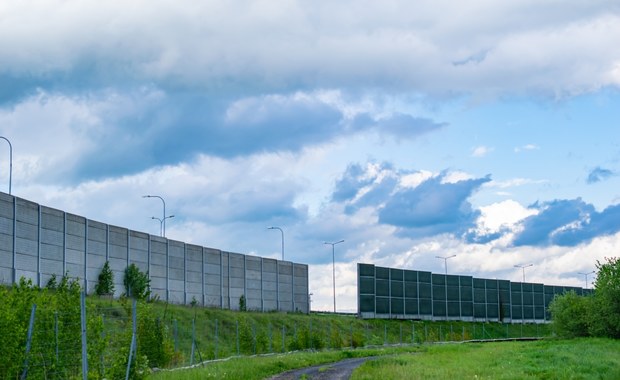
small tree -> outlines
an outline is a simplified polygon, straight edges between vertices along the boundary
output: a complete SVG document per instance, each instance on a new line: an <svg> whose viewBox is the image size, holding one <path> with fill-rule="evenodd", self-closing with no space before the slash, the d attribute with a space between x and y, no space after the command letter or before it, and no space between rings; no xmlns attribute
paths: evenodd
<svg viewBox="0 0 620 380"><path fill-rule="evenodd" d="M125 290L124 296L131 297L142 300L148 299L151 293L150 288L150 280L147 273L144 273L133 263L125 269L123 282Z"/></svg>
<svg viewBox="0 0 620 380"><path fill-rule="evenodd" d="M246 300L245 296L242 294L239 299L239 310L242 311L247 311L247 307Z"/></svg>
<svg viewBox="0 0 620 380"><path fill-rule="evenodd" d="M112 272L108 261L106 261L98 277L98 282L95 287L95 291L97 295L101 296L106 295L113 295L114 291L113 272Z"/></svg>

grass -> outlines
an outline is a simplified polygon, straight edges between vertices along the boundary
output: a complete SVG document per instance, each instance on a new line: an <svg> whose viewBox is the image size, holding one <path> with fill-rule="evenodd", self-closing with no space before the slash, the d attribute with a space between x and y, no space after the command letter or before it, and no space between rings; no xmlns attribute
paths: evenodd
<svg viewBox="0 0 620 380"><path fill-rule="evenodd" d="M365 363L354 372L351 380L375 379L379 378L383 380L396 379L554 379L620 379L620 341L588 338L571 340L548 340L529 342L501 342L478 344L473 343L437 345L427 346L426 352L415 354L403 354L381 358Z"/></svg>
<svg viewBox="0 0 620 380"><path fill-rule="evenodd" d="M200 367L190 369L170 371L163 371L152 374L148 379L159 380L186 380L209 379L229 379L260 380L289 370L330 363L354 357L401 354L405 352L418 352L421 346L409 346L407 347L396 347L334 351L310 352L302 352L265 356L243 357L237 357L227 360L212 362Z"/></svg>

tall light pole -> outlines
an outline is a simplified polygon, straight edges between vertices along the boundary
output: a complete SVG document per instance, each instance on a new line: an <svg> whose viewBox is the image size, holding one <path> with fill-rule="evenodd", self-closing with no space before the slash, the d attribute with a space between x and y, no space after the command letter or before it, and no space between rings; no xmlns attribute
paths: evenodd
<svg viewBox="0 0 620 380"><path fill-rule="evenodd" d="M333 246L332 247L332 260L333 264L332 268L333 276L333 298L334 314L336 311L336 305L335 284L335 245L344 242L344 240L339 240L341 241L333 242L324 242L324 244Z"/></svg>
<svg viewBox="0 0 620 380"><path fill-rule="evenodd" d="M587 273L578 272L578 274L586 276L585 277L585 285L586 283L585 289L588 289L588 276L591 274L597 273L594 271L592 271Z"/></svg>
<svg viewBox="0 0 620 380"><path fill-rule="evenodd" d="M448 273L447 262L448 259L456 257L456 255L453 255L449 256L436 256L436 258L442 259L444 260L445 274L445 293L446 311L445 311L446 319L447 321L449 315L448 310L448 305L447 284L448 280L447 277Z"/></svg>
<svg viewBox="0 0 620 380"><path fill-rule="evenodd" d="M166 218L167 220L166 213L166 205L164 200L161 196L155 195L144 195L143 198L158 198L162 201L163 207L163 216L161 220L162 220L162 237L165 237L166 231Z"/></svg>
<svg viewBox="0 0 620 380"><path fill-rule="evenodd" d="M529 263L531 264L516 265L513 267L520 268L521 268L523 272L523 283L525 283L525 268L533 266L533 264Z"/></svg>
<svg viewBox="0 0 620 380"><path fill-rule="evenodd" d="M166 219L169 219L175 217L174 215L169 215L171 216L166 216L164 219L160 218L153 216L152 215L151 219L156 220L158 220L160 223L160 236L164 237L163 236L163 223L165 220Z"/></svg>
<svg viewBox="0 0 620 380"><path fill-rule="evenodd" d="M8 143L9 147L9 159L10 157L9 164L9 195L11 195L12 177L12 145L8 138L1 136L0 135L0 139L2 139L6 141Z"/></svg>
<svg viewBox="0 0 620 380"><path fill-rule="evenodd" d="M279 230L281 233L281 249L282 261L284 261L284 233L282 229L283 228L271 226L273 227L269 227L266 229L275 230Z"/></svg>

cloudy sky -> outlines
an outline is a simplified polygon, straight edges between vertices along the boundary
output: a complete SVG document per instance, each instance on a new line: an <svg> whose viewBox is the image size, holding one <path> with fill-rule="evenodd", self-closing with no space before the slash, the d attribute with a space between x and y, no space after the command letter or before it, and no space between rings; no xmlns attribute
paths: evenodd
<svg viewBox="0 0 620 380"><path fill-rule="evenodd" d="M619 254L620 242L620 6L616 0L487 1L361 1L82 1L49 0L0 3L0 134L13 142L13 195L104 222L158 235L162 206L158 199L142 199L143 194L161 195L167 202L167 237L223 250L280 258L280 233L266 228L275 225L285 230L285 259L309 264L313 309L332 309L331 247L323 242L346 241L335 246L337 301L339 311L356 311L356 262L443 273L446 255L450 273L520 281L523 272L514 265L534 264L525 271L527 281L585 286L583 274L594 270L596 261ZM0 187L8 193L8 145L0 140Z"/></svg>

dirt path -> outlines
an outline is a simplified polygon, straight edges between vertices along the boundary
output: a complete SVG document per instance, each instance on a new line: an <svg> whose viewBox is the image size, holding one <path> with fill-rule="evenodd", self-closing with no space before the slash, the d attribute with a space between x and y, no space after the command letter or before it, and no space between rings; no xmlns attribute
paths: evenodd
<svg viewBox="0 0 620 380"><path fill-rule="evenodd" d="M309 367L301 369L288 371L270 378L268 380L294 380L298 379L319 380L348 380L354 370L366 361L375 359L375 357L365 357L359 358L347 359L342 361Z"/></svg>

